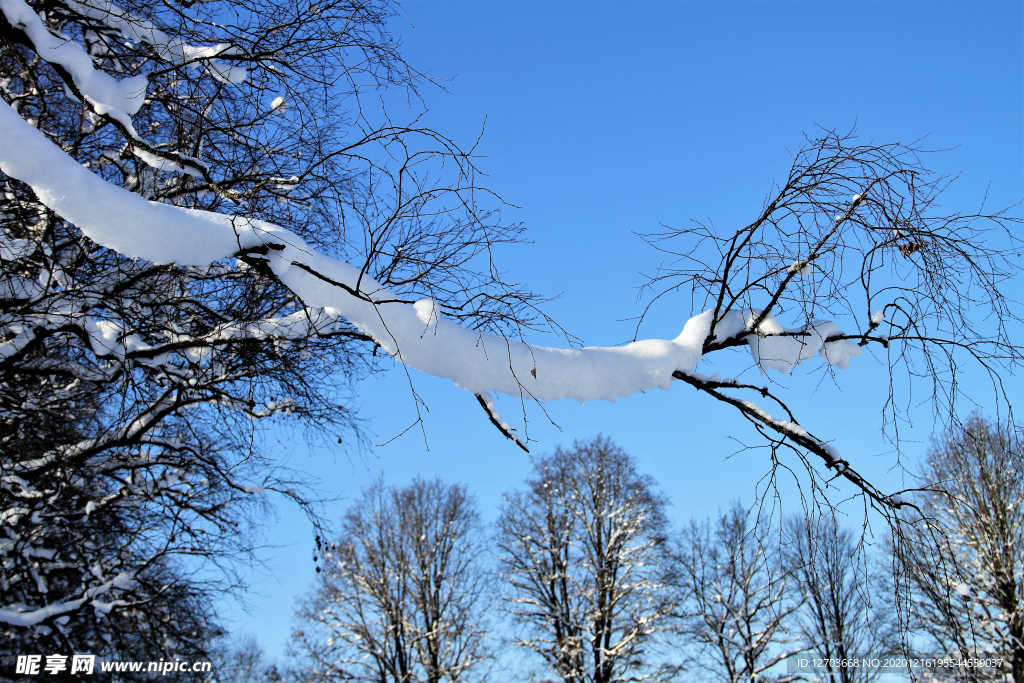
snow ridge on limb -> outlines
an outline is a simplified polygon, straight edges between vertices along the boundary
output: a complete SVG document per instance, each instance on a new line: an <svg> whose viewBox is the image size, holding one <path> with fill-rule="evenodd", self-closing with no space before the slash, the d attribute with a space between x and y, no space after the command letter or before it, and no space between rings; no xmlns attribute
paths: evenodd
<svg viewBox="0 0 1024 683"><path fill-rule="evenodd" d="M102 23L119 32L124 38L136 42L144 42L154 47L160 56L170 62L178 64L187 64L195 62L204 62L208 63L215 78L226 83L238 83L245 80L247 73L246 68L230 65L216 58L238 55L237 49L225 43L207 47L193 46L176 37L171 37L148 21L122 9L109 0L67 0L68 6L84 16Z"/></svg>
<svg viewBox="0 0 1024 683"><path fill-rule="evenodd" d="M486 392L475 394L476 398L487 414L491 423L509 439L526 452L529 453L529 449L515 433L515 431L510 424L502 420L496 409L496 405L492 396Z"/></svg>
<svg viewBox="0 0 1024 683"><path fill-rule="evenodd" d="M44 204L80 229L94 241L120 253L158 263L204 265L239 254L260 255L280 280L309 306L333 308L405 365L435 376L446 378L475 394L491 391L543 400L574 399L581 401L612 400L656 388L668 389L675 371L693 368L700 360L712 317L711 310L691 318L674 340L641 340L622 347L555 348L534 346L462 327L440 316L433 300L409 302L382 287L353 266L316 252L290 230L266 222L156 203L104 181L74 161L23 120L10 106L0 107L0 134L9 141L0 152L0 169L31 186ZM776 323L781 336L758 340L761 356L773 362L763 367L794 366L826 342L820 331L785 331ZM818 347L787 335L818 339ZM770 357L764 347L778 340L793 347L772 344Z"/></svg>

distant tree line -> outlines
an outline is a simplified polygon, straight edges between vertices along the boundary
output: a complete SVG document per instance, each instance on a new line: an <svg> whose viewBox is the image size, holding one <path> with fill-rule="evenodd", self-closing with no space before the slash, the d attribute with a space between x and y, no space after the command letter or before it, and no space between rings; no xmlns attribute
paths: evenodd
<svg viewBox="0 0 1024 683"><path fill-rule="evenodd" d="M881 676L879 668L851 665L849 660L908 656L1001 659L1001 666L915 671L939 680L1022 680L1022 506L1021 450L1010 427L974 416L958 430L934 439L925 459L907 536L869 547L870 535L847 526L831 508L778 521L760 520L738 502L713 518L693 521L674 531L665 516L669 501L630 456L605 436L533 460L533 472L521 488L506 494L493 531L483 529L473 496L462 485L419 479L404 487L390 487L379 478L346 513L337 539L323 547L323 569L313 593L302 603L292 645L296 680L394 683L507 680L582 683L677 680L756 681L830 680L839 683L870 683ZM795 657L826 662L812 671L787 667L786 659ZM504 654L517 651L527 654L514 666Z"/></svg>

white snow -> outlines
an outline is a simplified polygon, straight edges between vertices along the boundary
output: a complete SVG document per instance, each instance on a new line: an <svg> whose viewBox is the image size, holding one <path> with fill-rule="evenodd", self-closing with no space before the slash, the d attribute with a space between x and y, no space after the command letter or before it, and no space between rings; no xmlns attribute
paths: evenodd
<svg viewBox="0 0 1024 683"><path fill-rule="evenodd" d="M149 80L144 75L118 80L103 72L94 69L91 58L82 46L76 42L54 36L35 12L22 0L0 0L0 8L11 25L21 28L32 42L39 56L46 61L64 67L72 77L76 85L100 114L107 114L118 120L134 133L130 116L138 111L144 100Z"/></svg>
<svg viewBox="0 0 1024 683"><path fill-rule="evenodd" d="M112 582L112 586L116 588L123 589L130 588L134 579L131 574L127 572L121 572L116 576Z"/></svg>
<svg viewBox="0 0 1024 683"><path fill-rule="evenodd" d="M199 61L208 62L215 77L233 83L243 82L245 78L245 69L232 66L214 58L220 56L235 54L235 49L225 43L204 47L188 45L179 38L170 37L146 20L124 10L110 0L67 0L70 6L83 15L103 23L119 32L127 39L137 43L146 43L154 47L162 58L174 63L181 64Z"/></svg>
<svg viewBox="0 0 1024 683"><path fill-rule="evenodd" d="M807 275L812 270L812 266L810 262L805 263L801 260L796 260L786 270L791 273L796 272L801 276Z"/></svg>
<svg viewBox="0 0 1024 683"><path fill-rule="evenodd" d="M119 80L93 67L92 58L81 44L67 38L53 35L44 22L23 0L0 0L0 9L10 24L23 30L43 60L62 67L69 73L75 85L99 114L109 116L122 124L132 139L141 140L130 119L144 103L148 86L148 76L140 75ZM215 58L235 54L235 49L228 44L200 47L188 45L177 38L171 38L148 22L123 10L108 0L69 0L69 5L82 14L114 28L131 41L149 43L166 60L176 63L202 62L213 77L222 82L237 84L247 79L247 69ZM181 166L135 147L132 151L149 165L158 169L190 172ZM76 97L64 86L70 97Z"/></svg>
<svg viewBox="0 0 1024 683"><path fill-rule="evenodd" d="M875 311L871 317L871 323L876 326L882 323L885 319L883 311Z"/></svg>
<svg viewBox="0 0 1024 683"><path fill-rule="evenodd" d="M237 251L240 243L235 237L231 217L187 210L169 205L154 203L104 181L66 155L25 121L6 103L0 106L0 136L4 141L0 154L5 172L39 188L41 201L66 219L77 225L98 242L124 254L145 258L156 263L174 262L185 265L207 264L205 253L229 254ZM246 239L245 247L262 244L246 221L236 223ZM3 4L22 0L0 0Z"/></svg>
<svg viewBox="0 0 1024 683"><path fill-rule="evenodd" d="M93 598L106 592L112 587L124 587L130 584L131 578L129 574L120 574L113 580L84 590L82 597L58 603L53 603L37 609L32 609L22 605L14 605L8 608L0 608L0 623L24 627L36 625L45 620L79 610L87 601L93 606L99 608L103 604Z"/></svg>
<svg viewBox="0 0 1024 683"><path fill-rule="evenodd" d="M135 145L132 150L133 154L139 158L149 166L157 170L164 171L175 171L193 176L202 179L202 174L194 168L190 166L184 166L149 152ZM196 164L197 168L205 166L200 162L190 157L185 157L191 162Z"/></svg>
<svg viewBox="0 0 1024 683"><path fill-rule="evenodd" d="M748 342L753 359L763 371L772 369L785 373L791 372L795 366L818 355L831 364L842 369L848 369L850 360L864 351L856 342L845 340L826 342L828 338L844 334L832 321L813 321L804 328L785 328L771 315L767 315L758 327L759 334L753 334L748 337ZM744 329L749 329L761 312L755 309L743 311L741 315L745 318Z"/></svg>

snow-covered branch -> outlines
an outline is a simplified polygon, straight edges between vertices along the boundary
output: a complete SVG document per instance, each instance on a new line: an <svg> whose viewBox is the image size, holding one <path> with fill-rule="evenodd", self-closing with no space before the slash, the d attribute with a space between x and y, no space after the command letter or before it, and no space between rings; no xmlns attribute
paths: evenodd
<svg viewBox="0 0 1024 683"><path fill-rule="evenodd" d="M407 304L347 263L316 252L289 230L266 222L150 202L103 181L60 151L8 107L0 108L0 132L15 142L0 152L0 169L30 185L46 206L82 229L93 240L120 253L158 263L205 265L258 248L277 277L308 305L334 309L406 365L435 376L451 379L459 386L477 394L492 391L544 400L571 398L581 401L612 400L658 387L667 389L676 370L690 370L699 362L712 322L711 311L687 321L680 335L672 340L645 340L614 348L562 349L536 346L495 335L463 328L441 316L434 302L427 299ZM760 317L763 336L751 336L749 343L755 358L764 368L787 369L820 353L828 361L844 368L861 349L848 340L826 341L839 332L834 323L816 323L800 330L785 330L771 316L748 313L745 318ZM729 338L744 330L744 313L736 311L716 322L718 338Z"/></svg>

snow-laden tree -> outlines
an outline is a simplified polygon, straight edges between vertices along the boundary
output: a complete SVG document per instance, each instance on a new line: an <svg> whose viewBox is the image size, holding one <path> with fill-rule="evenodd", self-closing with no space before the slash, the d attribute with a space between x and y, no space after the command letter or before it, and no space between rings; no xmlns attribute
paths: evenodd
<svg viewBox="0 0 1024 683"><path fill-rule="evenodd" d="M1016 426L990 421L976 414L965 421L962 429L950 430L933 439L922 468L923 490L917 497L921 515L896 550L900 562L899 585L909 597L907 619L918 640L907 643L912 651L921 651L928 656L999 658L1002 667L977 668L957 667L932 672L934 676L982 680L990 679L1024 681L1024 459Z"/></svg>
<svg viewBox="0 0 1024 683"><path fill-rule="evenodd" d="M254 412L274 410L255 401L291 389L291 405L312 407L311 418L330 412L312 402L320 393L303 389L318 366L298 355L318 348L315 340L277 358L273 339L233 339L223 344L203 342L204 331L215 330L225 308L243 311L262 277L250 270L248 283L233 282L211 269L189 273L135 262L83 240L76 230L31 203L23 188L9 182L12 191L1 218L8 245L21 250L2 253L5 320L34 337L15 352L10 338L0 368L3 430L0 436L0 506L5 512L0 523L0 628L8 637L0 647L4 655L77 651L153 660L176 653L199 657L216 628L210 621L209 590L238 586L230 562L247 556L253 545L248 523L263 512L266 488L297 495L301 488L252 449L253 423L230 419L232 401L252 401ZM247 304L257 326L260 311L281 310L286 299L264 287L267 297ZM116 325L154 343L151 348L125 350ZM334 346L320 342L321 353L332 354Z"/></svg>
<svg viewBox="0 0 1024 683"><path fill-rule="evenodd" d="M393 10L386 2L145 2L1 0L0 5L0 170L0 559L0 627L18 652L84 652L153 659L200 651L216 627L208 622L210 590L238 587L232 561L247 558L253 547L249 521L266 518L265 503L273 493L305 506L308 492L259 451L258 426L278 417L306 427L311 438L359 438L349 402L351 383L374 368L377 343L334 309L324 308L283 284L272 265L281 244L242 234L269 221L289 225L289 248L359 264L346 280L362 298L383 285L432 297L451 316L481 330L527 319L518 311L529 298L499 282L486 258L489 248L518 235L478 206L470 158L432 130L396 124L374 101L389 87L414 95L424 79L404 64L385 25ZM58 196L93 205L91 218L51 206ZM223 227L228 251L210 260L208 240ZM227 222L184 234L174 224L213 218ZM55 194L35 184L22 170L55 180Z"/></svg>
<svg viewBox="0 0 1024 683"><path fill-rule="evenodd" d="M882 674L882 668L841 663L889 656L896 628L892 597L886 593L877 568L861 547L860 538L847 528L840 526L833 515L792 516L785 522L782 558L786 573L795 583L795 590L804 595L804 604L791 621L791 627L798 632L811 657L825 661L815 672L823 679L835 683L870 683Z"/></svg>
<svg viewBox="0 0 1024 683"><path fill-rule="evenodd" d="M670 602L671 559L667 551L666 499L655 491L653 478L637 473L635 460L605 436L586 442L576 441L571 449L557 448L553 455L535 459L533 473L524 490L506 494L497 526L497 542L505 607L519 631L515 643L539 655L557 678L568 683L617 683L625 681L657 680L674 669L656 653L659 636L665 632Z"/></svg>
<svg viewBox="0 0 1024 683"><path fill-rule="evenodd" d="M301 663L296 675L308 681L362 681L380 683L440 683L482 680L490 656L486 640L485 612L489 602L486 571L480 562L485 543L475 502L463 486L419 479L404 488L387 487L381 478L365 490L344 515L337 541L324 546L324 563L314 591L297 611L300 626L293 636L293 648Z"/></svg>
<svg viewBox="0 0 1024 683"><path fill-rule="evenodd" d="M676 631L694 653L694 664L714 674L722 683L736 683L766 680L781 683L797 679L800 675L776 674L770 670L788 657L804 650L793 627L795 614L803 605L805 598L782 563L777 538L751 524L747 510L736 501L725 513L719 515L715 522L694 520L683 530L678 543L677 603L673 610Z"/></svg>

